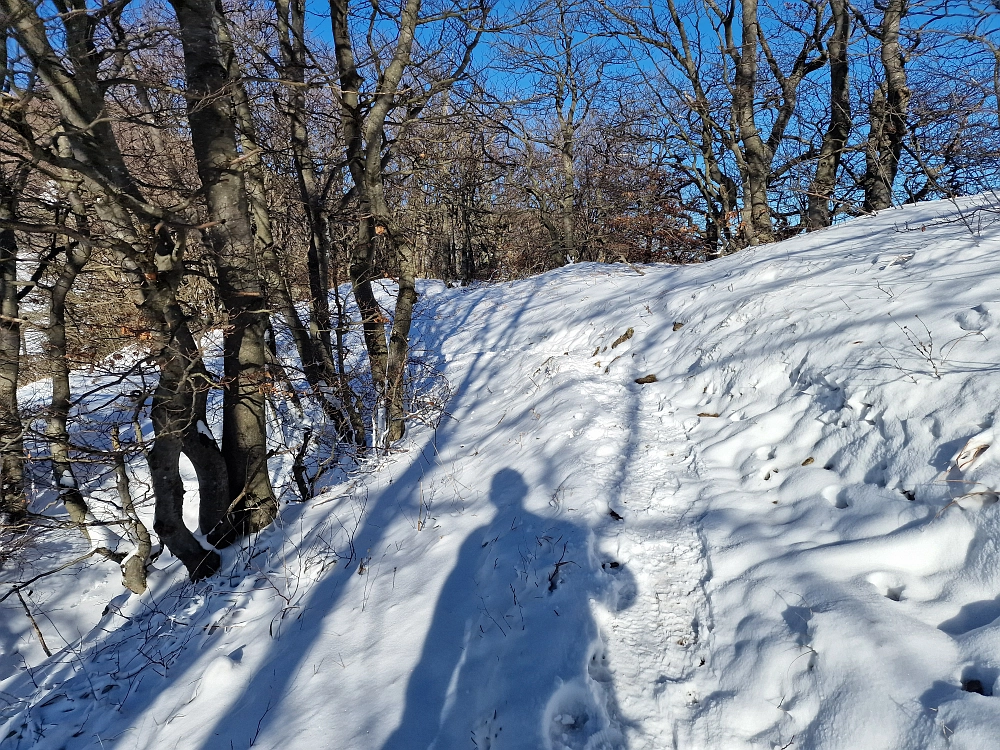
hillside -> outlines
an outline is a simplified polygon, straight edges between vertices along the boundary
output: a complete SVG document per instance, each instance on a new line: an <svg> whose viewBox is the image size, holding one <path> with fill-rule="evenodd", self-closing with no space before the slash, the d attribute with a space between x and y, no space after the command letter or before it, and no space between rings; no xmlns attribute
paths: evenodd
<svg viewBox="0 0 1000 750"><path fill-rule="evenodd" d="M991 747L1000 726L1000 548L1000 447L992 446L1000 390L1000 211L979 198L911 206L697 266L578 264L519 282L454 289L424 281L414 327L414 352L443 376L451 393L439 425L416 425L398 451L371 460L308 504L286 503L276 526L224 556L224 574L193 585L169 552L159 557L144 595L123 594L114 567L90 562L37 582L29 600L54 656L46 658L16 597L0 603L0 745L4 750L78 748L270 749L543 748L547 750ZM286 462L272 466L276 487L291 483Z"/></svg>

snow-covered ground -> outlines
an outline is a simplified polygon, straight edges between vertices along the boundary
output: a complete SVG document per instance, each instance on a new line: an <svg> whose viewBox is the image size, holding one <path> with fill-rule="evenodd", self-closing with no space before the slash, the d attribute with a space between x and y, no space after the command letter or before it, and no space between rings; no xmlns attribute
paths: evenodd
<svg viewBox="0 0 1000 750"><path fill-rule="evenodd" d="M995 746L1000 727L1000 446L992 446L1000 391L1000 215L983 198L907 207L696 267L576 265L516 283L456 289L425 282L414 334L416 352L445 376L453 393L438 427L414 426L402 449L366 465L309 504L286 504L275 527L225 555L226 574L192 585L168 554L158 559L146 595L123 595L112 565L95 563L40 580L27 599L55 656L45 658L16 597L0 605L0 747L8 748L244 748L393 750L435 748L582 750L689 748L983 748Z"/></svg>

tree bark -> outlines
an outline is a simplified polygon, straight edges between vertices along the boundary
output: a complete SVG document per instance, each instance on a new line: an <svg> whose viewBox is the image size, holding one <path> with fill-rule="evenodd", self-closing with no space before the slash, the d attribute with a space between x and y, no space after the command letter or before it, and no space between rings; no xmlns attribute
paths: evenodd
<svg viewBox="0 0 1000 750"><path fill-rule="evenodd" d="M736 60L735 83L733 93L733 109L740 139L743 145L745 164L746 202L749 215L744 227L749 245L771 242L774 237L767 192L772 156L756 125L754 100L757 82L757 56L760 31L757 12L757 0L742 0L742 48Z"/></svg>
<svg viewBox="0 0 1000 750"><path fill-rule="evenodd" d="M184 488L179 469L179 456L183 452L194 466L199 486L199 526L210 539L230 534L230 486L227 463L207 428L207 395L212 382L176 297L176 290L183 278L182 247L175 246L166 230L157 232L157 268L155 282L148 290L142 309L154 324L154 353L160 369L160 377L152 400L151 417L156 437L147 457L155 496L154 530L169 550L184 563L192 580L208 577L219 570L221 559L217 553L202 548L183 521Z"/></svg>
<svg viewBox="0 0 1000 750"><path fill-rule="evenodd" d="M902 19L908 10L908 0L888 0L878 34L881 43L880 54L886 78L875 92L870 107L870 131L866 151L866 171L862 180L865 196L862 210L869 212L885 209L893 205L892 191L907 130L907 116L910 97L904 60L899 38Z"/></svg>
<svg viewBox="0 0 1000 750"><path fill-rule="evenodd" d="M850 33L850 10L846 0L829 0L835 28L827 45L830 76L830 124L824 136L814 178L809 188L806 226L809 231L829 226L832 220L831 203L841 159L851 129L852 119L850 96L848 45Z"/></svg>
<svg viewBox="0 0 1000 750"><path fill-rule="evenodd" d="M117 492L125 518L125 529L128 536L135 546L135 550L122 561L121 565L123 585L135 594L142 594L147 588L147 567L152 548L151 538L148 530L137 514L134 504L125 459L120 440L118 424L112 428L112 449L114 453L114 462Z"/></svg>
<svg viewBox="0 0 1000 750"><path fill-rule="evenodd" d="M0 527L7 525L18 526L22 523L27 507L27 500L24 490L24 456L23 431L17 399L22 335L19 308L17 274L18 246L13 230L5 229L0 232ZM10 220L15 218L16 198L23 184L25 174L22 169L13 185L5 173L0 173L0 217ZM3 47L0 51L0 61L5 82L8 73L7 34L3 32Z"/></svg>
<svg viewBox="0 0 1000 750"><path fill-rule="evenodd" d="M238 534L255 532L269 525L276 516L277 506L267 469L265 410L266 367L265 338L267 313L258 276L245 182L240 167L230 77L223 57L219 29L224 22L219 6L212 0L171 0L179 23L188 92L188 118L196 161L213 226L208 229L209 241L219 269L219 291L229 319L223 336L225 388L223 403L223 432L222 451L229 472L231 505L226 533L214 533L208 538L215 544L230 544Z"/></svg>
<svg viewBox="0 0 1000 750"><path fill-rule="evenodd" d="M47 331L47 355L52 383L52 396L45 430L52 456L51 465L54 483L71 519L89 541L90 535L87 529L88 507L79 488L70 455L70 442L68 430L69 413L72 402L66 332L66 299L77 277L89 260L91 253L90 243L66 243L65 264L52 287L49 305L49 319Z"/></svg>
<svg viewBox="0 0 1000 750"><path fill-rule="evenodd" d="M20 320L17 293L17 243L13 230L5 229L0 232L0 527L6 526L19 527L23 523L27 508L27 501L24 489L24 458L23 429L18 408L17 393L20 359ZM0 206L0 217L7 218L10 211Z"/></svg>
<svg viewBox="0 0 1000 750"><path fill-rule="evenodd" d="M68 196L69 208L63 220L68 219L70 211L74 216L77 230L85 241L67 241L64 254L65 261L51 288L49 303L49 318L47 330L47 356L52 384L52 396L45 430L52 456L51 467L54 485L71 519L78 527L85 539L91 541L88 527L89 509L80 489L71 461L68 422L72 396L66 332L66 299L78 276L90 259L92 248L86 209L71 180L63 180L62 185ZM64 156L71 156L67 138L59 138L58 147Z"/></svg>

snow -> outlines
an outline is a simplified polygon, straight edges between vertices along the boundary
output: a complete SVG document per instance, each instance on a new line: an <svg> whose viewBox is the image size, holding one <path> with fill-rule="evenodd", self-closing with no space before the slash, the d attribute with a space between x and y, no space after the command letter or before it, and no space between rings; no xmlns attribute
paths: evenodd
<svg viewBox="0 0 1000 750"><path fill-rule="evenodd" d="M116 567L90 562L37 582L26 597L54 655L46 659L15 596L0 604L0 745L14 748L401 748L542 748L556 750L668 748L904 748L991 747L1000 727L1000 504L1000 450L994 443L1000 391L1000 212L984 198L913 205L695 267L577 264L521 282L454 289L424 281L414 327L414 354L445 377L451 394L439 425L415 423L401 449L373 457L311 503L287 503L274 527L224 554L223 575L192 585L169 553L156 560L145 595L122 593ZM282 490L289 481L287 459L278 455L271 470ZM113 488L107 476L80 479L92 494Z"/></svg>
<svg viewBox="0 0 1000 750"><path fill-rule="evenodd" d="M196 428L198 433L207 437L214 443L215 442L215 438L212 432L209 428L205 423L205 422L199 419L196 424Z"/></svg>

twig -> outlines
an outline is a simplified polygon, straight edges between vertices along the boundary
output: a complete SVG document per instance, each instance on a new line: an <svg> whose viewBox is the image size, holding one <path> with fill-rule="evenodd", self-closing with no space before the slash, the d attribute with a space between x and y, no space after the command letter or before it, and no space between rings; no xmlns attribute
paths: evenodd
<svg viewBox="0 0 1000 750"><path fill-rule="evenodd" d="M423 493L422 482L419 482L419 504L418 508L417 531L421 531L425 524L426 520L424 513L425 506Z"/></svg>
<svg viewBox="0 0 1000 750"><path fill-rule="evenodd" d="M15 589L18 598L32 626L42 648L46 655L51 658L52 654L47 646L41 631L35 619L31 613L20 591Z"/></svg>
<svg viewBox="0 0 1000 750"><path fill-rule="evenodd" d="M94 549L83 555L68 562L61 566L49 571L44 572L22 583L13 586L12 589L2 596L0 596L0 604L11 595L17 593L20 597L19 590L28 586L38 580L42 578L62 571L97 554L103 554L106 556L111 551L106 548L100 547Z"/></svg>
<svg viewBox="0 0 1000 750"><path fill-rule="evenodd" d="M253 747L253 746L258 738L261 730L262 722L269 712L272 706L270 699L267 705L257 724L256 732L249 742L249 747Z"/></svg>
<svg viewBox="0 0 1000 750"><path fill-rule="evenodd" d="M629 267L640 275L644 276L645 272L640 269L636 266L627 260L624 255L619 255L620 260L625 264L629 266Z"/></svg>
<svg viewBox="0 0 1000 750"><path fill-rule="evenodd" d="M562 566L572 564L576 565L575 561L565 560L568 543L564 543L562 554L559 559L555 564L554 568L548 578L549 582L549 591L551 592L556 590L558 586L558 575Z"/></svg>

